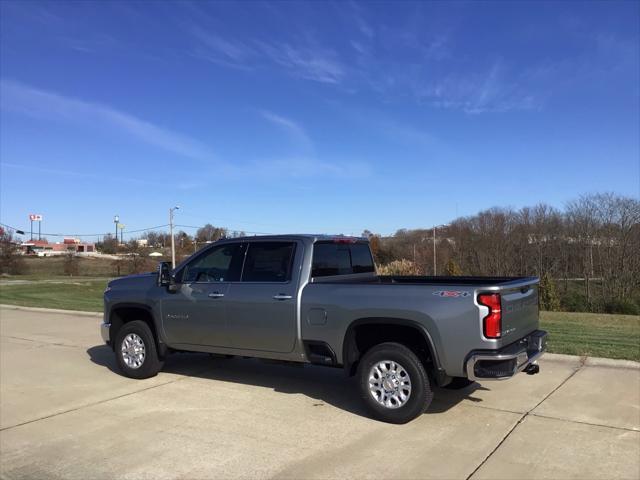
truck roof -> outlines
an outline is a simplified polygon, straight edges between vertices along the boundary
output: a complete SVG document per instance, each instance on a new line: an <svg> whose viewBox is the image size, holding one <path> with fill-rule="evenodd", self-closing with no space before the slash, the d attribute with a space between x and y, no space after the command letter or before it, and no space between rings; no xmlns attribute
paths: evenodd
<svg viewBox="0 0 640 480"><path fill-rule="evenodd" d="M334 240L355 241L368 241L368 239L364 237L360 237L340 235L316 234L275 234L273 235L262 235L248 236L229 238L225 238L222 240L239 240L243 241L260 240L300 240L305 239L313 241L319 241L326 240L330 241Z"/></svg>

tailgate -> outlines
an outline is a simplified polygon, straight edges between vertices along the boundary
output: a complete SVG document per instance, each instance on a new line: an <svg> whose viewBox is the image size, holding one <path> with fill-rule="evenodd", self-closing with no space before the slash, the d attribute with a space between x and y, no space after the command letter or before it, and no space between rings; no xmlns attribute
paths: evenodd
<svg viewBox="0 0 640 480"><path fill-rule="evenodd" d="M506 344L519 339L538 329L539 325L538 284L538 279L525 280L514 285L506 285L500 288L502 316L502 339Z"/></svg>

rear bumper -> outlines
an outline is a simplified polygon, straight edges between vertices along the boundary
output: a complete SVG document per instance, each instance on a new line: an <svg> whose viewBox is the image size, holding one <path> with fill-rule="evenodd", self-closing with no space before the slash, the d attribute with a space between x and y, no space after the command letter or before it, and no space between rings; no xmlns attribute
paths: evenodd
<svg viewBox="0 0 640 480"><path fill-rule="evenodd" d="M501 380L510 378L519 372L536 363L546 350L547 332L538 330L512 344L497 351L482 351L472 352L466 362L466 372L469 380Z"/></svg>

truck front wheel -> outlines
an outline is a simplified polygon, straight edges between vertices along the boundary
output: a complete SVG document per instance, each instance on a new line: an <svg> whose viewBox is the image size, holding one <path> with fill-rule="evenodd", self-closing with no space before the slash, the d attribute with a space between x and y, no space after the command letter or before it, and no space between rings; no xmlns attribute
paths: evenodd
<svg viewBox="0 0 640 480"><path fill-rule="evenodd" d="M422 414L431 403L433 396L427 373L420 359L408 348L401 344L388 342L377 345L366 352L359 363L357 376L361 395L365 403L375 418L386 422L400 424L407 423Z"/></svg>
<svg viewBox="0 0 640 480"><path fill-rule="evenodd" d="M118 332L114 346L118 365L125 375L132 378L141 379L152 377L156 375L162 367L162 363L158 357L155 341L152 333L149 327L144 321L137 320L125 323Z"/></svg>

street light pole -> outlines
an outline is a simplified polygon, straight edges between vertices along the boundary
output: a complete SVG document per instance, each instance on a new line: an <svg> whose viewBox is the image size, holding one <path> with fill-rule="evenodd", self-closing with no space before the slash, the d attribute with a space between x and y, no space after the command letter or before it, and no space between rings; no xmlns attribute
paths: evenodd
<svg viewBox="0 0 640 480"><path fill-rule="evenodd" d="M115 237L116 247L117 249L118 241L118 231L119 219L119 215L115 215L114 217L115 231Z"/></svg>
<svg viewBox="0 0 640 480"><path fill-rule="evenodd" d="M169 209L169 222L170 230L171 244L172 264L172 268L175 268L175 246L174 241L173 222L174 210L180 209L179 205L174 207Z"/></svg>

